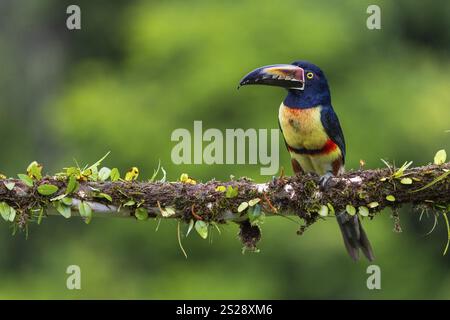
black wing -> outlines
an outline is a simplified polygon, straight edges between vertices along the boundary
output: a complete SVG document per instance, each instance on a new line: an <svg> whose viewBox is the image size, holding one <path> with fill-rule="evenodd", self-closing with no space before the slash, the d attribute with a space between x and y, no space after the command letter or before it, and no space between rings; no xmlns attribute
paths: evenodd
<svg viewBox="0 0 450 320"><path fill-rule="evenodd" d="M331 106L323 106L321 112L321 121L326 133L329 137L340 149L342 153L343 159L343 164L345 161L346 150L344 136L340 125L339 120L336 114Z"/></svg>

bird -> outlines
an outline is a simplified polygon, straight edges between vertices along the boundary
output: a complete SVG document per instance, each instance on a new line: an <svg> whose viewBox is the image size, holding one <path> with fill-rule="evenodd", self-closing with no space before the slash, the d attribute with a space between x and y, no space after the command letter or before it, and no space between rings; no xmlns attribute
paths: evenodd
<svg viewBox="0 0 450 320"><path fill-rule="evenodd" d="M278 121L287 149L290 154L292 167L295 174L315 173L320 176L319 184L322 189L326 189L331 178L340 175L345 172L345 164L346 148L344 136L340 123L331 103L331 95L327 79L323 71L316 65L307 61L296 61L290 64L276 64L260 67L248 73L240 80L238 88L248 85L264 85L280 87L287 90L287 95L279 107ZM340 228L346 249L351 258L355 261L359 260L360 249L369 261L374 261L374 256L372 247L357 215L352 216L345 211L336 213L336 219Z"/></svg>

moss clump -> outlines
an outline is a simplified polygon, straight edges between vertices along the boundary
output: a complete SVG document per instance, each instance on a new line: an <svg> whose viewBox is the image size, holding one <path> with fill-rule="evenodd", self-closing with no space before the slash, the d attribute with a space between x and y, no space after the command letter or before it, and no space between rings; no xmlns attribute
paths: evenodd
<svg viewBox="0 0 450 320"><path fill-rule="evenodd" d="M251 251L257 251L257 244L260 240L261 238L261 232L260 228L256 225L251 225L250 220L246 220L240 223L240 230L239 234L238 234L241 241L244 246L244 249Z"/></svg>

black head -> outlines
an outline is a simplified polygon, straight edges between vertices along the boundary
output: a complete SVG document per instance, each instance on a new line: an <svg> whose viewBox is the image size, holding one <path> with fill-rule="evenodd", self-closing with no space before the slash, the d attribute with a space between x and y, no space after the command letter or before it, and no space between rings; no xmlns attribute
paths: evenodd
<svg viewBox="0 0 450 320"><path fill-rule="evenodd" d="M312 107L317 105L330 103L330 93L327 80L322 70L317 66L309 62L303 61L296 61L290 64L280 64L267 66L256 69L245 76L240 82L240 86L256 84L264 85L277 86L287 89L289 93L285 101L286 104L293 107Z"/></svg>

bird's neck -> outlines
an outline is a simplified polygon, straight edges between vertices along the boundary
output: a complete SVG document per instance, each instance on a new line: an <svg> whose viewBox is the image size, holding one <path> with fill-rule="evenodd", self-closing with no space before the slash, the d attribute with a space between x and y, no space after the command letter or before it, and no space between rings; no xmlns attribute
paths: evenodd
<svg viewBox="0 0 450 320"><path fill-rule="evenodd" d="M290 89L292 90L288 90L288 94L283 102L285 106L292 108L304 109L311 108L315 107L319 105L327 105L331 104L331 99L329 91L324 91L319 93L315 92L306 92L299 90L294 90Z"/></svg>

